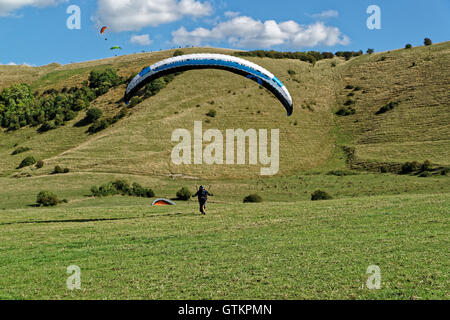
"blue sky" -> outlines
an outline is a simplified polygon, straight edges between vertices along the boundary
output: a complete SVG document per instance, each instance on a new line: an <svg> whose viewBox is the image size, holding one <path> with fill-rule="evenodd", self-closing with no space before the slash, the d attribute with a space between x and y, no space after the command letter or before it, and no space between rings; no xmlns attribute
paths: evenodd
<svg viewBox="0 0 450 320"><path fill-rule="evenodd" d="M449 40L450 20L450 0L395 0L309 1L295 0L261 1L223 0L45 0L0 0L0 64L18 64L43 65L55 62L63 64L103 58L121 54L189 46L213 46L240 49L268 49L298 51L317 50L321 51L362 50L373 48L377 51L385 51L402 47L407 43L422 45L424 37L430 37L435 43ZM377 5L381 10L381 30L368 30L366 23L370 15L365 12L369 5ZM65 24L70 15L65 12L70 5L77 5L81 10L81 29L69 30ZM99 35L99 28L104 24L110 26L106 38ZM121 46L124 50L113 52L109 47Z"/></svg>

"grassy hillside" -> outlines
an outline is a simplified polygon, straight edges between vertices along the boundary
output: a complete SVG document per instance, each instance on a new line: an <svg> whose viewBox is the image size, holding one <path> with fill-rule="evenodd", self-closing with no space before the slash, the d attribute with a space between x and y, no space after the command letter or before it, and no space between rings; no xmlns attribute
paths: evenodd
<svg viewBox="0 0 450 320"><path fill-rule="evenodd" d="M272 95L249 80L223 71L191 71L178 76L165 90L141 103L129 118L96 135L83 134L83 128L72 127L79 118L62 128L38 135L33 128L11 133L0 133L0 175L8 176L15 172L20 156L10 157L15 145L31 147L34 157L45 160L50 167L59 164L69 166L75 172L110 172L164 176L178 174L211 179L253 177L259 175L259 166L210 166L206 169L198 166L178 167L171 165L169 158L173 144L170 140L172 131L177 128L193 129L193 120L207 120L206 113L211 109L217 110L217 117L209 119L210 123L203 123L204 129L217 128L224 130L228 128L280 128L280 175L286 175L317 168L337 168L346 165L339 145L354 145L358 158L385 161L421 161L428 159L437 164L448 165L449 153L449 84L445 66L449 65L450 43L362 56L346 62L337 59L318 62L315 66L295 60L283 60L248 58L279 76L289 89L294 99L295 111L291 118L286 118L281 105ZM145 66L173 55L171 51L119 57L65 66L54 65L38 68L4 66L0 71L3 80L0 86L19 81L29 82L35 90L56 89L78 85L87 78L91 70L112 66L123 76L128 76ZM114 112L125 88L122 86L99 98L93 104L108 113ZM347 84L361 87L354 95L356 114L348 117L337 117L332 113L348 99L347 95L352 91L344 89ZM390 101L400 102L399 108L381 115L375 115L376 111ZM185 49L186 53L197 52L216 52L229 53L224 49Z"/></svg>
<svg viewBox="0 0 450 320"><path fill-rule="evenodd" d="M212 167L207 169L191 166L187 168L170 166L169 159L171 150L174 145L170 140L173 130L180 128L193 129L194 120L205 121L207 112L211 109L217 110L217 116L209 123L204 123L204 129L213 128L225 129L230 128L281 128L281 172L287 174L320 166L333 156L334 140L332 135L333 117L329 111L333 101L333 77L329 66L313 66L304 62L288 60L252 59L280 76L288 86L296 101L297 109L293 117L287 118L281 105L270 93L259 88L255 83L242 77L225 72L208 70L187 72L178 77L164 90L154 97L147 99L136 108L132 116L113 127L95 136L80 135L80 130L73 129L69 123L66 128L40 135L33 135L23 144L29 146L47 144L62 136L73 141L72 146L56 147L50 146L33 153L51 166L59 162L81 172L91 171L95 166L95 171L127 173L131 174L164 175L181 173L192 176L200 176L208 178L254 176L259 174L259 169L253 166L235 167ZM92 67L88 68L82 63L77 70L70 66L65 70L55 71L33 83L33 87L43 90L52 87L63 88L84 81ZM110 64L126 77L132 72L137 72L144 66L170 56L172 52L144 55L138 59L131 57L116 58ZM93 105L111 112L111 106L123 96L125 87L121 87L98 99ZM14 144L23 140L17 138L17 134L10 134L2 144L5 150L11 149ZM14 163L2 157L5 162L4 169L14 169ZM292 79L288 74L287 70L294 70L299 75ZM111 157L111 146L114 146L114 157ZM62 80L64 74L68 79Z"/></svg>
<svg viewBox="0 0 450 320"><path fill-rule="evenodd" d="M356 147L356 153L358 157L365 159L402 162L415 160L422 161L429 159L436 163L446 165L450 164L450 79L449 75L450 57L450 45L448 42L433 46L416 48L408 50L403 49L395 51L362 56L341 67L341 89L338 96L338 104L344 103L352 91L344 89L347 84L360 87L361 91L353 91L356 111L355 115L338 119L343 132L351 136L350 143ZM398 102L399 106L393 110L379 115L375 114L378 110L389 102Z"/></svg>

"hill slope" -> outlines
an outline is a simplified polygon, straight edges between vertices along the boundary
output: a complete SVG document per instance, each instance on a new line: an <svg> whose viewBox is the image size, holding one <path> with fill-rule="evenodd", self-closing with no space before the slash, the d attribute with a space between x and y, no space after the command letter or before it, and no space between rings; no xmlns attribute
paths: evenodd
<svg viewBox="0 0 450 320"><path fill-rule="evenodd" d="M175 144L171 142L171 133L179 127L192 131L194 120L203 121L203 129L216 128L222 131L229 128L280 129L280 174L285 176L310 170L325 170L345 167L345 157L340 148L342 144L356 147L356 156L362 159L399 162L428 159L437 164L448 165L450 157L450 86L448 72L450 64L450 42L430 46L362 56L346 62L339 59L321 61L314 65L296 60L277 60L265 58L248 58L276 74L286 85L292 94L295 105L294 115L287 119L280 103L270 94L249 80L223 71L207 70L184 72L157 95L146 100L135 108L131 116L95 135L85 134L86 129L72 126L82 115L64 127L39 135L34 128L27 128L14 132L0 132L0 175L9 177L26 154L32 154L48 164L47 170L31 171L32 175L48 174L51 167L58 164L71 167L72 172L97 172L165 176L177 174L213 179L254 177L259 175L260 166L174 166L170 161L170 153ZM0 66L1 88L16 82L29 82L35 90L75 86L86 80L91 70L112 66L122 75L127 76L154 62L172 56L173 51L147 53L63 66L55 64L38 68ZM108 114L114 112L125 89L123 85L93 102ZM348 98L355 100L356 114L346 117L338 117L333 114ZM380 115L374 113L390 101L400 102L398 108ZM185 49L185 53L200 52L232 53L226 49ZM33 149L25 154L11 156L15 144ZM349 97L350 90L344 89L348 84L361 87ZM208 118L205 114L211 109L218 111L216 118Z"/></svg>

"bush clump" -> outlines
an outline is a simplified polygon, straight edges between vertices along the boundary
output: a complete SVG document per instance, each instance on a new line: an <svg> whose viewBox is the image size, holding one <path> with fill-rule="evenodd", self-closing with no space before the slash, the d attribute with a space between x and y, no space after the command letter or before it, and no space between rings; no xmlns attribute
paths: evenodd
<svg viewBox="0 0 450 320"><path fill-rule="evenodd" d="M405 49L411 49L412 47L412 45L410 44L406 44L405 47Z"/></svg>
<svg viewBox="0 0 450 320"><path fill-rule="evenodd" d="M115 195L131 196L151 198L155 196L155 194L153 190L149 188L146 188L137 183L129 184L129 182L123 179L117 179L111 182L106 183L98 187L93 185L90 190L93 197L103 197Z"/></svg>
<svg viewBox="0 0 450 320"><path fill-rule="evenodd" d="M177 199L179 200L186 201L190 199L192 195L191 191L186 187L182 187L176 194Z"/></svg>
<svg viewBox="0 0 450 320"><path fill-rule="evenodd" d="M28 156L24 159L23 159L18 168L18 169L30 166L36 164L36 161L34 157L32 156Z"/></svg>
<svg viewBox="0 0 450 320"><path fill-rule="evenodd" d="M354 108L350 106L343 106L345 107L341 107L336 113L336 115L341 116L349 116L355 114L356 112L355 108Z"/></svg>
<svg viewBox="0 0 450 320"><path fill-rule="evenodd" d="M85 119L84 120L86 124L90 124L99 119L102 117L103 113L99 108L91 108L87 110Z"/></svg>
<svg viewBox="0 0 450 320"><path fill-rule="evenodd" d="M397 102L389 102L389 103L379 109L376 113L376 115L382 114L392 110L398 106L400 104Z"/></svg>
<svg viewBox="0 0 450 320"><path fill-rule="evenodd" d="M129 103L128 108L133 108L143 101L142 98L136 96L132 98Z"/></svg>
<svg viewBox="0 0 450 320"><path fill-rule="evenodd" d="M263 202L263 198L260 196L256 194L252 194L247 196L243 199L244 204L245 203L259 203Z"/></svg>
<svg viewBox="0 0 450 320"><path fill-rule="evenodd" d="M12 152L12 155L15 155L26 152L30 150L32 150L28 147L20 147L16 149Z"/></svg>
<svg viewBox="0 0 450 320"><path fill-rule="evenodd" d="M432 167L432 165L431 161L427 160L426 159L422 165L421 165L420 169L425 172L426 171L431 171Z"/></svg>
<svg viewBox="0 0 450 320"><path fill-rule="evenodd" d="M352 99L348 99L344 104L344 106L350 106L355 104L355 101Z"/></svg>
<svg viewBox="0 0 450 320"><path fill-rule="evenodd" d="M256 50L252 51L247 51L235 52L235 56L246 56L263 58L280 59L297 59L301 61L308 62L312 64L320 60L326 59L330 59L334 58L334 54L330 52L320 52L316 51L302 52L283 52L272 50L269 51L265 50ZM357 55L358 53L353 52L349 52L349 56ZM343 55L343 52L337 52L336 55Z"/></svg>
<svg viewBox="0 0 450 320"><path fill-rule="evenodd" d="M97 133L108 128L110 124L108 120L106 119L96 120L90 127L89 126L88 133L93 134Z"/></svg>
<svg viewBox="0 0 450 320"><path fill-rule="evenodd" d="M63 174L71 172L69 168L62 168L61 166L57 165L56 167L55 165L53 172L52 170L52 174Z"/></svg>
<svg viewBox="0 0 450 320"><path fill-rule="evenodd" d="M37 206L46 206L44 207L52 206L56 206L59 202L59 201L56 195L48 191L41 191L37 196L37 203L36 201Z"/></svg>
<svg viewBox="0 0 450 320"><path fill-rule="evenodd" d="M326 192L321 190L316 190L318 191L313 192L311 196L311 200L313 201L324 200L329 200L333 197Z"/></svg>
<svg viewBox="0 0 450 320"><path fill-rule="evenodd" d="M102 71L91 71L89 78L89 87L95 90L97 96L103 95L108 92L110 88L115 87L119 85L125 80L118 76L116 72L113 68L107 68Z"/></svg>
<svg viewBox="0 0 450 320"><path fill-rule="evenodd" d="M142 197L151 198L155 196L155 194L153 190L151 189L142 187L141 185L137 183L133 183L132 188L133 195L138 197Z"/></svg>
<svg viewBox="0 0 450 320"><path fill-rule="evenodd" d="M184 52L181 50L176 50L173 55L173 57L175 57L179 56L184 55Z"/></svg>
<svg viewBox="0 0 450 320"><path fill-rule="evenodd" d="M44 165L44 161L40 160L38 162L37 160L36 167L37 169L41 169Z"/></svg>
<svg viewBox="0 0 450 320"><path fill-rule="evenodd" d="M403 174L407 174L415 172L419 170L421 165L416 161L412 161L414 162L407 162L402 165L401 172Z"/></svg>
<svg viewBox="0 0 450 320"><path fill-rule="evenodd" d="M206 113L206 116L214 118L217 114L216 110L211 109L211 110L208 111L208 113Z"/></svg>
<svg viewBox="0 0 450 320"><path fill-rule="evenodd" d="M425 46L429 46L432 45L432 40L429 38L425 38L424 40L424 44Z"/></svg>

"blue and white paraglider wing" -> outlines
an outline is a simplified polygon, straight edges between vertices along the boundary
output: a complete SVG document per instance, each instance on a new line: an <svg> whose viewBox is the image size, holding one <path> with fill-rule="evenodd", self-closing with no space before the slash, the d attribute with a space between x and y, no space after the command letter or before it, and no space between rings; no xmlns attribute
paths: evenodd
<svg viewBox="0 0 450 320"><path fill-rule="evenodd" d="M125 101L128 103L131 98L143 87L150 82L165 75L196 69L217 69L226 70L246 77L253 80L273 93L280 101L286 110L289 117L293 111L293 102L290 93L281 81L271 73L262 67L258 65L243 59L227 55L217 54L192 54L190 55L184 55L171 58L164 60L145 68L129 83L125 95Z"/></svg>

